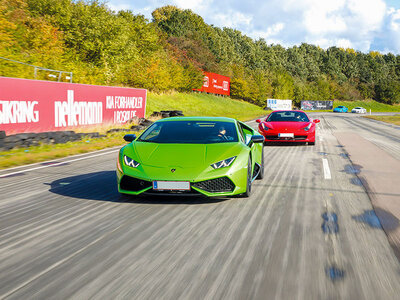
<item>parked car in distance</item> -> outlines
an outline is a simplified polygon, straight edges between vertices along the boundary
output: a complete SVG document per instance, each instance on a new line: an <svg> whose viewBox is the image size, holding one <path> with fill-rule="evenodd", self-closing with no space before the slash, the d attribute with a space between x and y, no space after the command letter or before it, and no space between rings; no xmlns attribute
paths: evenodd
<svg viewBox="0 0 400 300"><path fill-rule="evenodd" d="M361 107L356 107L354 108L353 108L351 112L354 113L360 113L362 114L367 112L365 108Z"/></svg>
<svg viewBox="0 0 400 300"><path fill-rule="evenodd" d="M345 106L338 106L332 110L334 111L332 112L337 112L346 113L348 112L348 108Z"/></svg>

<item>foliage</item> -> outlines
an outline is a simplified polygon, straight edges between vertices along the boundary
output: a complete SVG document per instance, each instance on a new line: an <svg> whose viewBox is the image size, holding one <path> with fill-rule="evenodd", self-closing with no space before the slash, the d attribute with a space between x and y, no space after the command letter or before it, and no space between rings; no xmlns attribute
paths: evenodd
<svg viewBox="0 0 400 300"><path fill-rule="evenodd" d="M152 91L163 92L171 90L189 91L202 85L202 70L231 76L231 95L263 107L267 98L277 98L299 100L347 100L374 99L383 103L394 104L400 102L400 55L384 54L375 51L366 54L355 50L332 47L326 50L305 43L287 49L279 45L268 45L263 39L253 40L236 29L215 27L206 23L203 18L189 10L169 5L153 10L151 21L130 11L112 11L105 2L94 0L0 0L0 56L47 68L74 72L74 82L128 86L146 88ZM34 78L33 68L0 60L0 76ZM49 79L49 73L41 71L36 75L38 79Z"/></svg>

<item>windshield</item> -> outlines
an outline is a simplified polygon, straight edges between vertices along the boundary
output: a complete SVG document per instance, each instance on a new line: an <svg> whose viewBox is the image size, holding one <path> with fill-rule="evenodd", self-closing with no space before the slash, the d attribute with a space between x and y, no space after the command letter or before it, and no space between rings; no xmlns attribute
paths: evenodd
<svg viewBox="0 0 400 300"><path fill-rule="evenodd" d="M169 121L165 122L156 122L151 126L139 137L137 141L145 142L164 143L179 143L202 144L216 143L233 142L238 142L238 137L235 124L230 122L204 121Z"/></svg>
<svg viewBox="0 0 400 300"><path fill-rule="evenodd" d="M269 122L309 122L309 119L305 113L297 111L284 111L282 112L273 112L271 113L266 121Z"/></svg>

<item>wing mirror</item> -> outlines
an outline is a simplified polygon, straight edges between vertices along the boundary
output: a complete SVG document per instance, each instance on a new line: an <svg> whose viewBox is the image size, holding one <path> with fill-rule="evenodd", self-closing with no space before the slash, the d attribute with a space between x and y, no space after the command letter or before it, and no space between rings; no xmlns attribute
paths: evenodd
<svg viewBox="0 0 400 300"><path fill-rule="evenodd" d="M318 119L314 119L313 122L315 123L319 123L321 121Z"/></svg>
<svg viewBox="0 0 400 300"><path fill-rule="evenodd" d="M265 139L264 136L260 135L255 135L251 136L251 141L254 143L263 143Z"/></svg>
<svg viewBox="0 0 400 300"><path fill-rule="evenodd" d="M257 123L261 123L261 120L259 119L256 120Z"/></svg>
<svg viewBox="0 0 400 300"><path fill-rule="evenodd" d="M136 135L134 134L127 134L123 137L126 142L131 142L135 140L136 139Z"/></svg>

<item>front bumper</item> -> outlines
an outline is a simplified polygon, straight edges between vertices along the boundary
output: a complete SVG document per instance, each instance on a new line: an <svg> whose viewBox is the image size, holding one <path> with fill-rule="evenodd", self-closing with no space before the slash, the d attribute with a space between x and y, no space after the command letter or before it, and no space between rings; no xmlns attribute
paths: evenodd
<svg viewBox="0 0 400 300"><path fill-rule="evenodd" d="M172 195L184 195L191 196L189 195L197 196L201 195L212 196L227 196L232 195L238 193L238 188L232 181L229 177L225 176L212 179L199 181L190 183L190 190L184 191L175 191L165 190L161 191L153 189L153 182L151 181L133 177L126 175L122 175L118 183L118 189L120 193L135 195L142 194L163 195L167 194Z"/></svg>
<svg viewBox="0 0 400 300"><path fill-rule="evenodd" d="M265 141L270 142L313 142L315 139L315 137L311 137L308 135L294 135L294 137L293 138L289 137L280 137L277 135L265 135Z"/></svg>
<svg viewBox="0 0 400 300"><path fill-rule="evenodd" d="M247 168L242 167L232 172L229 169L224 172L220 170L210 177L204 176L200 176L192 180L186 180L183 178L179 178L175 179L163 177L157 178L149 178L132 170L126 170L124 172L118 168L117 169L118 190L120 193L134 195L144 194L155 195L176 195L199 196L204 195L209 197L230 196L244 193L246 191L247 173ZM165 190L162 191L153 189L153 182L158 180L165 181L190 181L190 190L185 191Z"/></svg>

